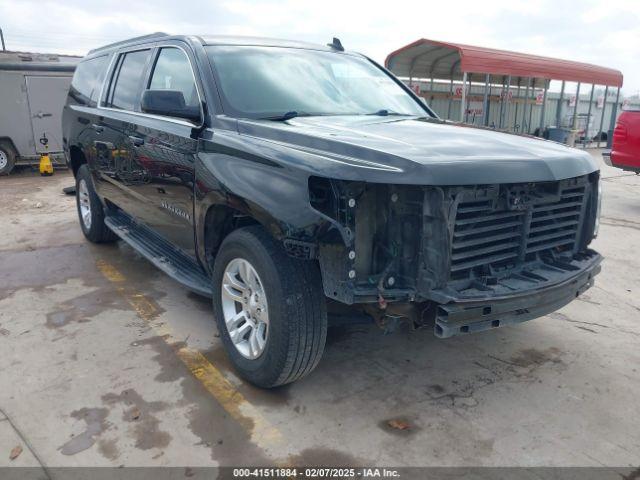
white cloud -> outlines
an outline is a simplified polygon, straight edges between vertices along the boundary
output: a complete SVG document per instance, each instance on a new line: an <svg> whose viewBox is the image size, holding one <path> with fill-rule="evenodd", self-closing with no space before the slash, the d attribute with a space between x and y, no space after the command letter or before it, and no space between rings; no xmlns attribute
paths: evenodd
<svg viewBox="0 0 640 480"><path fill-rule="evenodd" d="M202 33L269 36L325 43L337 35L346 47L364 53L382 63L389 52L422 37L507 49L590 62L621 69L625 76L625 90L632 94L640 88L640 0L574 0L561 2L550 0L525 1L519 0L457 0L453 2L414 0L399 2L376 2L369 0L225 0L214 2L207 0L192 0L188 3L164 0L143 3L126 0L68 0L64 1L0 0L0 25L4 30L9 48L84 54L89 49L112 41L155 31L194 34ZM43 11L47 11L46 22L47 28L43 28Z"/></svg>

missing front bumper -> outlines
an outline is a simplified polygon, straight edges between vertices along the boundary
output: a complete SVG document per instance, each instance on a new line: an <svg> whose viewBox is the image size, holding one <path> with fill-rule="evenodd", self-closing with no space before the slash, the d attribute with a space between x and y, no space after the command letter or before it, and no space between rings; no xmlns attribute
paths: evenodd
<svg viewBox="0 0 640 480"><path fill-rule="evenodd" d="M502 326L518 323L542 316L557 310L577 297L593 285L595 276L600 272L602 257L594 251L582 269L559 273L552 284L529 290L523 293L483 299L453 298L450 302L439 305L435 321L435 335L442 338L485 330Z"/></svg>

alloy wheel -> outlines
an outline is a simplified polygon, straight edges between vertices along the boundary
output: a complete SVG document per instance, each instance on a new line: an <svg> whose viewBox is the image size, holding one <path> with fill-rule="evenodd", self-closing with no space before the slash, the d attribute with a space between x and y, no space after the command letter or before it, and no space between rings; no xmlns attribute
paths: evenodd
<svg viewBox="0 0 640 480"><path fill-rule="evenodd" d="M229 262L223 274L222 287L222 307L225 324L230 338L238 352L244 357L251 360L258 358L264 352L267 342L269 330L268 304L264 287L255 269L246 259L236 258Z"/></svg>
<svg viewBox="0 0 640 480"><path fill-rule="evenodd" d="M91 208L89 192L87 184L85 180L81 179L79 183L78 194L78 200L80 209L80 213L83 224L85 226L86 230L90 230L92 221L91 212Z"/></svg>

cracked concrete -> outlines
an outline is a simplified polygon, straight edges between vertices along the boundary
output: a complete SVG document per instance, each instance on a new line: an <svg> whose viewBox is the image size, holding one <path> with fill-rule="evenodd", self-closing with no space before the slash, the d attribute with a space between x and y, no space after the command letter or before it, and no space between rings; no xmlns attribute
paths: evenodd
<svg viewBox="0 0 640 480"><path fill-rule="evenodd" d="M640 256L640 177L603 166L605 200L600 236L592 245L606 257L595 287L559 312L516 326L445 340L436 339L430 331L404 328L392 335L383 335L374 327L360 325L331 329L324 357L316 371L305 380L274 391L261 391L242 382L229 367L209 311L209 302L185 291L125 245L95 246L84 241L77 223L74 200L60 193L73 179L65 173L46 179L27 172L0 179L0 220L5 230L0 242L0 347L4 367L0 371L0 407L13 421L15 428L0 414L0 466L9 465L8 453L23 434L45 466L186 466L294 463L356 465L603 466L636 467L640 457L640 419L637 414L640 395ZM233 417L177 355L184 348L200 354L246 404L240 421ZM251 436L252 423L262 419L278 430L284 441L266 449ZM108 262L127 278L121 287L108 281L97 266L98 261ZM153 308L153 315L145 315L127 295L143 296ZM29 447L14 462L39 465ZM387 426L392 418L409 423L409 430L398 431ZM169 344L161 329L169 330L176 342Z"/></svg>

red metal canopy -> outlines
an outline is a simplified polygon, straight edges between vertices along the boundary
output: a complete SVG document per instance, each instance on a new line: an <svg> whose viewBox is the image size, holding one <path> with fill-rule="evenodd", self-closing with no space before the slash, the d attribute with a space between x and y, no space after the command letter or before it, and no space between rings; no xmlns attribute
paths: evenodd
<svg viewBox="0 0 640 480"><path fill-rule="evenodd" d="M398 76L409 77L447 79L461 79L463 71L474 75L473 80L484 81L484 75L490 74L494 83L502 83L502 77L507 75L518 78L536 78L536 86L547 80L562 80L592 84L621 87L623 82L623 74L617 70L579 62L495 49L424 39L420 39L389 54L385 62L386 67Z"/></svg>

